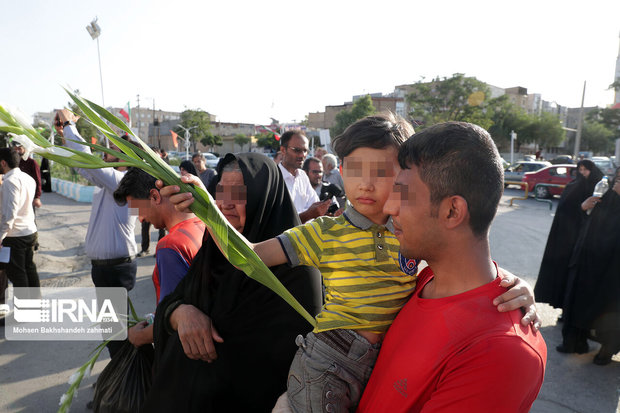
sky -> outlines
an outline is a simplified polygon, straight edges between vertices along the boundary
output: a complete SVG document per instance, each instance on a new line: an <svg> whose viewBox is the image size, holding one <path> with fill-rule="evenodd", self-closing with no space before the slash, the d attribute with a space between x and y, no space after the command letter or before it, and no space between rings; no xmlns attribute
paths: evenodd
<svg viewBox="0 0 620 413"><path fill-rule="evenodd" d="M87 1L0 0L0 47L3 53L0 68L0 102L14 106L29 114L67 106L68 97L61 86L78 89L83 96L101 104L102 98L96 41L91 39L85 28L96 16L102 31L99 41L105 106L136 106L140 94L140 106L173 111L203 109L225 122L269 123L271 116L283 122L301 121L310 112L323 111L325 106L342 104L354 95L379 92L391 93L395 86L460 72L501 88L521 86L545 99L571 108L580 106L584 80L587 84L585 106L606 106L613 102L613 92L606 89L613 82L620 38L620 1L523 0L518 2L472 0L468 1L380 1L243 1L127 0Z"/></svg>

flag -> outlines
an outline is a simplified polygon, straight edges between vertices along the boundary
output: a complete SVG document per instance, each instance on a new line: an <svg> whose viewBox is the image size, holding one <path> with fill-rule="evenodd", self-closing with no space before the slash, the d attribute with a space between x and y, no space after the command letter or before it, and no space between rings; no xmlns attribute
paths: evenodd
<svg viewBox="0 0 620 413"><path fill-rule="evenodd" d="M91 143L93 144L97 144L97 139L95 137L91 137Z"/></svg>
<svg viewBox="0 0 620 413"><path fill-rule="evenodd" d="M170 132L172 136L173 144L176 150L177 148L178 150L178 144L177 137L178 139L178 134L171 130L170 131Z"/></svg>
<svg viewBox="0 0 620 413"><path fill-rule="evenodd" d="M127 102L127 111L125 111L125 108L123 108L118 112L127 120L125 121L129 122L129 126L131 127L131 123L130 118L131 113L130 102Z"/></svg>
<svg viewBox="0 0 620 413"><path fill-rule="evenodd" d="M280 140L281 135L275 131L276 130L270 128L263 125L259 125L256 129L261 133L273 133L275 140L278 141Z"/></svg>

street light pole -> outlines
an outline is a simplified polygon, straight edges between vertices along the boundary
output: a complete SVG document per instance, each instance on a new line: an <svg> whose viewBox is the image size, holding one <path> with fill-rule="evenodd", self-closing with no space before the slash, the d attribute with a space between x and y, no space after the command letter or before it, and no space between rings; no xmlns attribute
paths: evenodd
<svg viewBox="0 0 620 413"><path fill-rule="evenodd" d="M102 77L102 71L100 54L99 37L101 33L101 29L97 22L97 16L86 28L92 39L97 41L97 45L98 57L100 76L100 80L102 99L102 106L105 107L104 97L104 93Z"/></svg>
<svg viewBox="0 0 620 413"><path fill-rule="evenodd" d="M186 160L189 159L190 136L190 132L188 132L192 129L197 128L197 126L193 126L189 128L184 127L180 124L176 125L178 126L184 130L185 132L184 136L185 140L186 155L185 158Z"/></svg>
<svg viewBox="0 0 620 413"><path fill-rule="evenodd" d="M586 85L586 80L584 82L581 105L580 109L576 137L575 141L574 154L574 159L578 159L582 131L583 121L584 104Z"/></svg>
<svg viewBox="0 0 620 413"><path fill-rule="evenodd" d="M510 160L510 164L513 165L514 163L514 142L517 138L517 134L513 131L515 130L511 130L510 137L511 135L511 147Z"/></svg>

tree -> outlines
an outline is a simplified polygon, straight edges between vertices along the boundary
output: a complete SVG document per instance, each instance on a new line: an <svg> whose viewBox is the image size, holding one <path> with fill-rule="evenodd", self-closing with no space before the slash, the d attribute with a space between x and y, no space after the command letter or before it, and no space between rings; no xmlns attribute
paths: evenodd
<svg viewBox="0 0 620 413"><path fill-rule="evenodd" d="M602 108L604 109L598 108L595 110L590 111L586 117L586 121L597 122L601 124L614 133L615 138L620 138L620 109Z"/></svg>
<svg viewBox="0 0 620 413"><path fill-rule="evenodd" d="M234 136L234 143L240 146L243 151L243 146L249 143L251 143L251 138L243 134L239 133ZM251 144L250 146L249 150L250 148L251 150Z"/></svg>
<svg viewBox="0 0 620 413"><path fill-rule="evenodd" d="M532 122L523 130L519 136L521 143L533 143L539 147L558 147L565 138L565 133L557 116L547 112L543 112L538 116L532 116Z"/></svg>
<svg viewBox="0 0 620 413"><path fill-rule="evenodd" d="M515 105L509 101L506 95L495 99L492 105L491 114L492 125L488 129L498 148L510 148L511 132L514 131L519 136L528 128L532 121L531 117L521 108Z"/></svg>
<svg viewBox="0 0 620 413"><path fill-rule="evenodd" d="M614 132L608 128L603 124L598 122L587 121L583 124L581 144L583 149L589 150L595 153L599 153L606 154L612 152L614 149Z"/></svg>
<svg viewBox="0 0 620 413"><path fill-rule="evenodd" d="M262 133L258 135L256 140L257 146L274 151L278 151L280 146L280 141L276 140L274 134L270 132L271 133Z"/></svg>
<svg viewBox="0 0 620 413"><path fill-rule="evenodd" d="M490 93L486 84L473 77L467 77L463 74L457 73L450 78L445 77L441 78L437 77L432 82L424 82L420 81L414 85L413 90L406 98L409 106L413 109L410 114L422 127L448 121L460 121L474 123L488 130L493 124L491 117L493 112L489 109L495 101L489 98Z"/></svg>
<svg viewBox="0 0 620 413"><path fill-rule="evenodd" d="M179 122L184 128L188 129L194 127L190 132L190 142L192 142L194 147L194 152L196 152L196 144L199 142L206 146L212 146L216 145L214 136L210 132L211 123L210 122L210 115L206 112L198 109L196 110L186 110L181 113L181 117ZM185 130L177 125L173 130L182 137L185 137Z"/></svg>
<svg viewBox="0 0 620 413"><path fill-rule="evenodd" d="M359 119L374 114L376 110L372 103L371 95L367 95L355 101L355 102L350 110L346 109L338 113L335 117L335 126L331 130L331 136L335 137L339 135L350 125Z"/></svg>

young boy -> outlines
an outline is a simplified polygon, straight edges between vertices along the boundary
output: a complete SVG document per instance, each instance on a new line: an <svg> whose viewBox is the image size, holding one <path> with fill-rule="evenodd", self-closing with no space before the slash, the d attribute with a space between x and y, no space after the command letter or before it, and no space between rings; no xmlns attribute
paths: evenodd
<svg viewBox="0 0 620 413"><path fill-rule="evenodd" d="M317 323L316 329L305 337L299 336L296 341L300 348L293 361L288 380L288 400L293 411L346 411L355 409L374 365L382 338L400 309L407 301L416 286L417 262L412 262L406 274L399 269L399 244L393 233L393 228L388 215L383 212L383 207L391 192L398 166L397 159L398 147L415 132L409 123L390 114L367 117L355 123L333 141L333 147L339 158L343 160L344 186L350 204L342 215L336 218L321 217L304 225L289 230L276 238L255 245L254 249L268 267L288 262L292 265L307 265L317 267L322 273L326 295L322 312L316 317Z"/></svg>

